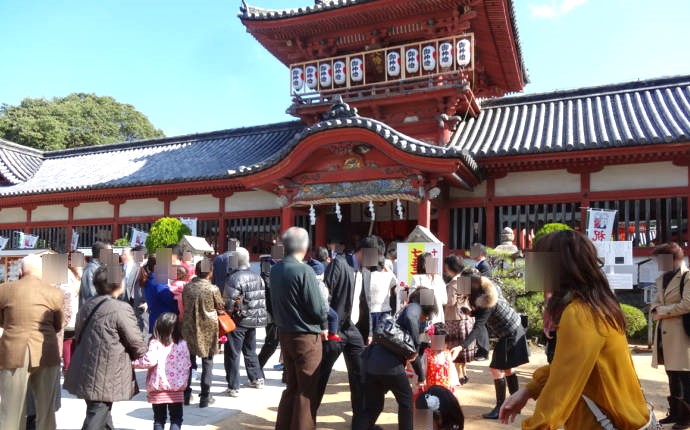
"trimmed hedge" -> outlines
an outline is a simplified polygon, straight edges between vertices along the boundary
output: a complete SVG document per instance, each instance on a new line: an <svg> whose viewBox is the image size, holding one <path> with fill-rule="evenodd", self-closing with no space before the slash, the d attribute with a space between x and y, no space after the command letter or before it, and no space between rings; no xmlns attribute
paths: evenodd
<svg viewBox="0 0 690 430"><path fill-rule="evenodd" d="M533 243L536 243L541 237L545 235L556 231L567 230L572 230L572 228L567 225L560 223L548 223L543 226L540 230L538 230L534 237Z"/></svg>
<svg viewBox="0 0 690 430"><path fill-rule="evenodd" d="M630 338L642 338L645 336L648 323L644 313L639 308L624 304L620 304L625 317L627 326L626 329L626 335Z"/></svg>

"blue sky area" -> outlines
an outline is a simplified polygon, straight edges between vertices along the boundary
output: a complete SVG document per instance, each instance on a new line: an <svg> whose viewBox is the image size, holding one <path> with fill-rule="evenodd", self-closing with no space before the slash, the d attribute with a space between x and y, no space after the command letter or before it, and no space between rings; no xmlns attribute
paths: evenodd
<svg viewBox="0 0 690 430"><path fill-rule="evenodd" d="M240 5L238 0L0 0L0 27L4 35L0 47L0 103L17 104L25 97L63 96L73 92L91 92L134 105L169 136L259 124L290 119L283 111L290 103L288 70L259 45L245 30L236 16ZM688 45L687 19L690 15L690 0L514 0L524 56L532 81L524 91L532 93L671 75L690 74L690 49ZM271 8L302 6L313 2L309 0L247 0L251 4Z"/></svg>

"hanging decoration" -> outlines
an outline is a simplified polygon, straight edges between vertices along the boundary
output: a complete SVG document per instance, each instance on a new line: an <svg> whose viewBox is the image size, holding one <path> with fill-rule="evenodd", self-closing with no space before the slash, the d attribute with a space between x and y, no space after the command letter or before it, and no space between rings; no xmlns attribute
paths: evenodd
<svg viewBox="0 0 690 430"><path fill-rule="evenodd" d="M316 65L308 65L305 70L305 80L306 86L310 89L316 89L318 81L318 71Z"/></svg>
<svg viewBox="0 0 690 430"><path fill-rule="evenodd" d="M300 67L296 67L292 69L292 84L294 91L298 91L302 89L304 84L304 70Z"/></svg>
<svg viewBox="0 0 690 430"><path fill-rule="evenodd" d="M335 214L337 218L339 223L343 222L342 221L342 217L341 208L338 202L336 202L335 209Z"/></svg>
<svg viewBox="0 0 690 430"><path fill-rule="evenodd" d="M371 220L374 221L375 219L375 209L373 201L369 201L369 209L371 217Z"/></svg>
<svg viewBox="0 0 690 430"><path fill-rule="evenodd" d="M315 209L313 205L311 205L309 211L310 225L312 225L312 226L316 224L316 220Z"/></svg>
<svg viewBox="0 0 690 430"><path fill-rule="evenodd" d="M419 50L415 48L411 48L406 50L406 68L407 72L413 74L419 72Z"/></svg>
<svg viewBox="0 0 690 430"><path fill-rule="evenodd" d="M401 70L401 57L399 51L390 51L387 55L387 71L389 76L394 77L399 77Z"/></svg>
<svg viewBox="0 0 690 430"><path fill-rule="evenodd" d="M329 87L331 86L332 78L332 71L330 63L321 63L319 69L319 74L320 84L322 88Z"/></svg>
<svg viewBox="0 0 690 430"><path fill-rule="evenodd" d="M462 39L457 42L457 65L463 68L466 67L470 64L471 60L471 42L467 39Z"/></svg>
<svg viewBox="0 0 690 430"><path fill-rule="evenodd" d="M350 59L350 76L352 82L362 82L364 75L364 64L362 59L358 57Z"/></svg>
<svg viewBox="0 0 690 430"><path fill-rule="evenodd" d="M403 219L403 208L400 199L398 198L396 202L396 210L398 215L401 220Z"/></svg>
<svg viewBox="0 0 690 430"><path fill-rule="evenodd" d="M429 72L434 71L436 67L436 48L432 45L426 45L422 50L422 63L424 71Z"/></svg>
<svg viewBox="0 0 690 430"><path fill-rule="evenodd" d="M453 45L449 42L444 42L439 45L439 64L441 68L450 68L453 64Z"/></svg>
<svg viewBox="0 0 690 430"><path fill-rule="evenodd" d="M333 78L336 85L344 85L346 82L346 66L344 61L338 60L333 63Z"/></svg>

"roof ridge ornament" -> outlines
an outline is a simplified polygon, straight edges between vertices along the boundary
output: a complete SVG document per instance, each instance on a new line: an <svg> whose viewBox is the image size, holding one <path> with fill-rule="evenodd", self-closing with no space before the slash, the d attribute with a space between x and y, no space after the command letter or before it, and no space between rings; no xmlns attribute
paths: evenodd
<svg viewBox="0 0 690 430"><path fill-rule="evenodd" d="M356 108L351 107L350 105L343 101L342 96L336 95L333 99L333 103L329 109L322 116L323 121L334 119L359 118L360 117Z"/></svg>

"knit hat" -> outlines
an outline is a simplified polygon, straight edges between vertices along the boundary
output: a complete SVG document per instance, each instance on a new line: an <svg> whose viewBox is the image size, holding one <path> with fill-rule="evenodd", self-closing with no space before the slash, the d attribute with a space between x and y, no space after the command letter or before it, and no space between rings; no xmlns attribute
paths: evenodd
<svg viewBox="0 0 690 430"><path fill-rule="evenodd" d="M316 275L316 276L320 276L324 274L325 270L325 268L323 264L317 260L313 259L310 258L307 262L307 263L314 271Z"/></svg>

